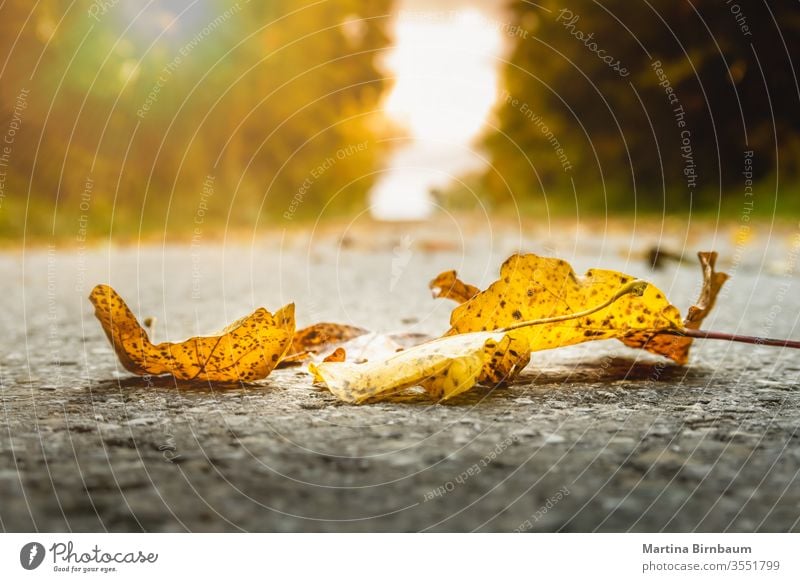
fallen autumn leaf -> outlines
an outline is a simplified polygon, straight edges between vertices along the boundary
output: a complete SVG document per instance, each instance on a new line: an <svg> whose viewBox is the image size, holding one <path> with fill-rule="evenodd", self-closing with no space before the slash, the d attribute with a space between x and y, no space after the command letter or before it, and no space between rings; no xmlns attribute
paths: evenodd
<svg viewBox="0 0 800 582"><path fill-rule="evenodd" d="M294 304L288 304L273 314L261 308L229 325L217 335L193 337L181 342L152 344L147 334L123 300L112 288L106 285L97 285L88 297L95 307L95 313L124 368L137 375L155 375L170 374L179 380L220 382L225 383L259 380L268 376L290 347L294 330Z"/></svg>

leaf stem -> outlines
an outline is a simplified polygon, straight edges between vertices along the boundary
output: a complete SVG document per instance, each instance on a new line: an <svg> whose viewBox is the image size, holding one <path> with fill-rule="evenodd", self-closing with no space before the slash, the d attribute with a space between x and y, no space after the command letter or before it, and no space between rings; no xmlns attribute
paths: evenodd
<svg viewBox="0 0 800 582"><path fill-rule="evenodd" d="M639 280L633 280L623 286L610 298L604 302L598 305L580 312L533 320L524 321L516 323L507 327L493 330L497 332L503 333L529 326L548 324L561 322L588 316L609 306L625 295L632 294L639 296L643 294L648 285L647 281Z"/></svg>
<svg viewBox="0 0 800 582"><path fill-rule="evenodd" d="M656 332L659 334L671 335L701 339L713 339L737 342L756 345L760 345L782 347L786 347L796 349L800 349L800 341L784 339L767 338L727 333L684 328L680 330L667 330Z"/></svg>

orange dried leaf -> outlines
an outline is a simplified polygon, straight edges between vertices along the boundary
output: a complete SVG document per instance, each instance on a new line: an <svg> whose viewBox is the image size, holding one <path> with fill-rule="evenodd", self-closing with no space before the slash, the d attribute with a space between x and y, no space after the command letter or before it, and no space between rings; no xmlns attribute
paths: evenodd
<svg viewBox="0 0 800 582"><path fill-rule="evenodd" d="M330 354L324 358L323 362L344 362L346 359L346 351L342 347L338 347Z"/></svg>
<svg viewBox="0 0 800 582"><path fill-rule="evenodd" d="M97 285L88 297L95 307L95 313L124 367L132 373L140 375L155 375L170 374L181 380L225 382L253 381L265 378L275 367L290 347L294 330L294 304L286 305L273 315L261 308L229 325L217 335L193 337L183 342L152 344L147 334L120 296L109 286Z"/></svg>
<svg viewBox="0 0 800 582"><path fill-rule="evenodd" d="M429 287L432 291L434 298L445 298L450 299L460 304L467 301L479 293L480 289L472 285L465 283L458 278L456 270L450 270L440 274L429 283Z"/></svg>

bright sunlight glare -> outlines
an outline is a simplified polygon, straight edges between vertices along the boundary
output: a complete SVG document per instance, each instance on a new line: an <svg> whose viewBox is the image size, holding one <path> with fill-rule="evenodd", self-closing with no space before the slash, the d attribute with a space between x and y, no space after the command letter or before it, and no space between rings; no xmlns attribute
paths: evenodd
<svg viewBox="0 0 800 582"><path fill-rule="evenodd" d="M406 16L400 15L396 25L396 46L385 63L394 74L395 82L386 102L386 111L395 120L407 126L414 137L421 139L443 139L463 142L472 138L479 132L496 97L497 77L496 64L493 59L500 47L500 35L492 29L477 9L467 9L455 13L445 12L439 17L435 12L429 21L420 15Z"/></svg>
<svg viewBox="0 0 800 582"><path fill-rule="evenodd" d="M447 186L456 175L479 169L482 165L471 145L482 129L498 95L498 62L503 46L501 33L488 14L476 8L442 11L400 10L394 25L395 46L382 64L395 83L385 101L385 112L391 120L406 129L409 135L406 145L399 147L388 168L372 192L372 212L376 218L390 220L413 220L426 218L435 209L430 190Z"/></svg>

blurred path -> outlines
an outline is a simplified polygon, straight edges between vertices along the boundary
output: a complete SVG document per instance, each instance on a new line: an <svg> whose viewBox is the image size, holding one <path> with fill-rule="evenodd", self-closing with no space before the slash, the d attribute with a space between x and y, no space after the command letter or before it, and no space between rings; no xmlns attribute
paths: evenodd
<svg viewBox="0 0 800 582"><path fill-rule="evenodd" d="M675 368L611 342L541 353L517 383L503 390L479 389L446 406L423 401L355 407L339 404L327 392L312 388L303 368L283 370L248 389L176 388L169 379L147 383L122 371L85 298L94 282L111 282L139 315L155 315L157 340L210 332L262 303L270 309L295 299L301 326L320 319L356 323L380 332L403 329L433 333L445 329L450 305L430 298L426 282L443 269L457 267L465 279L482 284L492 280L504 256L518 248L563 256L580 271L591 266L617 268L654 281L684 310L696 296L699 280L695 266L668 265L656 274L627 252L631 238L582 236L584 246L496 233L489 239L468 231L454 249L433 231L405 225L367 241L356 237L318 239L314 245L292 236L249 244L186 246L9 252L0 255L3 335L0 339L0 525L4 530L219 531L515 530L568 531L800 530L800 389L800 355L786 350L712 342L697 344L691 367ZM790 233L772 238L767 253L758 245L739 253L736 273L707 328L799 339L796 273L780 274ZM693 250L711 241L695 240Z"/></svg>

